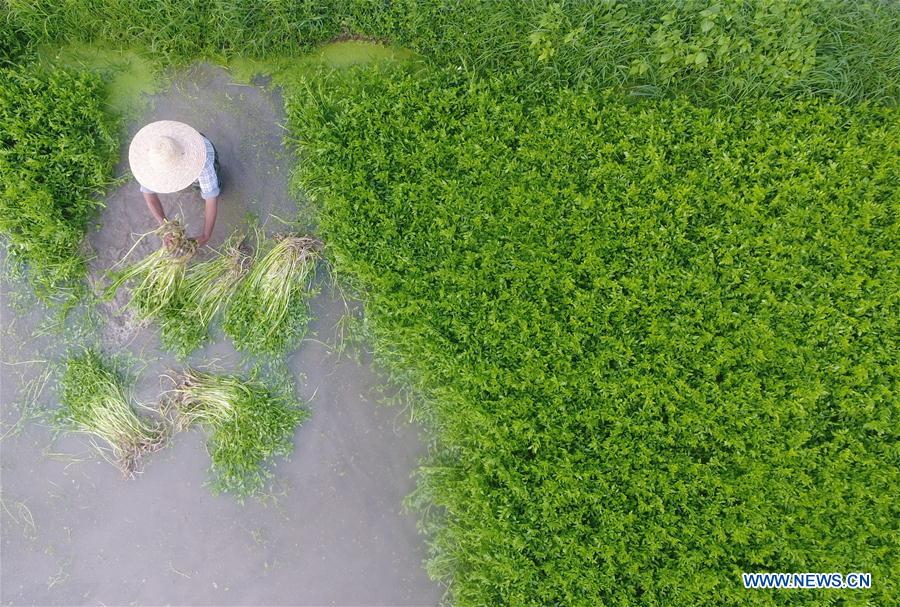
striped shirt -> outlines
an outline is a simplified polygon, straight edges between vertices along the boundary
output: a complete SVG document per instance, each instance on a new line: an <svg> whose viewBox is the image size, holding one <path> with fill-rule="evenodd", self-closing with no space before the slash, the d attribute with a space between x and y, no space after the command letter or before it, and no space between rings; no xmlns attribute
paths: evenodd
<svg viewBox="0 0 900 607"><path fill-rule="evenodd" d="M213 145L207 138L203 137L206 150L206 159L199 175L195 182L199 184L202 199L210 199L218 197L220 193L220 189L217 174L215 168L215 151ZM156 193L142 185L140 185L140 191L146 193Z"/></svg>

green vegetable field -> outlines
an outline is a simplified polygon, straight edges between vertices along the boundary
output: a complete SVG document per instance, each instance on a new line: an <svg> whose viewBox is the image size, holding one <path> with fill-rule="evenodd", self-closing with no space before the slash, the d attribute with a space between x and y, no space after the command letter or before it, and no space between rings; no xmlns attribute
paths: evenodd
<svg viewBox="0 0 900 607"><path fill-rule="evenodd" d="M356 37L409 49L412 59L332 69L290 68L273 79L283 94L295 194L315 209L315 239L279 239L256 252L252 269L224 258L185 279L196 284L220 281L214 307L196 287L164 321L164 339L184 356L207 338L206 328L221 309L225 334L242 350L282 355L303 347L310 286L320 254L334 279L360 300L373 357L411 397L412 415L425 427L428 450L406 503L419 516L429 575L444 584L450 605L570 606L892 605L900 594L900 343L900 89L900 4L879 1L481 2L477 0L296 2L10 2L0 12L0 232L41 293L74 293L85 272L80 243L111 175L120 141L119 117L107 110L103 78L86 70L32 71L37 50L63 41L139 50L162 66L246 60L283 67L319 43ZM183 417L208 429L216 487L248 494L262 482L259 460L291 452L291 432L308 414L259 383L200 373L181 383ZM873 580L869 589L752 590L740 582L745 572L868 572ZM191 329L178 325L181 318L203 319Z"/></svg>
<svg viewBox="0 0 900 607"><path fill-rule="evenodd" d="M79 248L87 223L99 205L96 197L109 183L118 145L115 118L103 111L103 84L100 77L84 71L59 70L51 72L0 68L0 220L0 232L9 239L10 251L30 266L30 275L37 289L47 295L69 293L85 274L84 260Z"/></svg>
<svg viewBox="0 0 900 607"><path fill-rule="evenodd" d="M367 311L388 360L426 395L425 414L439 446L421 473L418 500L444 507L435 520L433 573L453 577L456 604L743 604L748 592L735 583L742 571L839 570L848 561L888 583L899 571L888 554L896 549L897 426L896 391L898 308L897 224L900 129L893 110L802 100L762 101L708 110L679 98L634 105L613 96L547 88L535 99L522 99L513 77L480 84L441 74L430 78L361 72L335 89L327 84L289 105L292 130L316 162L303 164L302 184L319 193L323 237L334 246L337 269L360 279L370 292Z"/></svg>

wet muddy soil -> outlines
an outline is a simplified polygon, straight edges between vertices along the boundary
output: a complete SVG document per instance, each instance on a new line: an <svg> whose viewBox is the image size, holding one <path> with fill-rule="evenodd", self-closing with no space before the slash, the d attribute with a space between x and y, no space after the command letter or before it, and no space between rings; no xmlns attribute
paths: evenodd
<svg viewBox="0 0 900 607"><path fill-rule="evenodd" d="M73 344L97 342L108 352L133 356L138 374L134 393L137 401L153 405L166 385L159 376L182 365L160 349L156 329L139 325L121 309L125 294L98 308L94 323L79 322L63 331L44 330L54 313L18 300L16 286L4 278L2 286L2 352L0 370L2 485L0 564L0 603L13 605L435 605L442 589L427 578L423 566L426 539L417 533L415 516L404 511L402 499L413 490L412 474L424 450L418 431L402 408L379 405L384 381L364 353L353 357L337 349L336 328L348 305L327 287L312 303L313 320L307 338L286 361L300 398L307 402L312 416L296 431L294 455L278 463L269 496L240 503L229 495L213 495L205 483L209 461L201 431L178 434L171 446L149 458L140 477L129 481L93 452L85 437L55 433L46 422L31 417L37 406L55 405L54 365ZM283 103L276 92L234 82L227 71L201 63L176 76L170 87L151 97L142 115L128 123L118 174L126 174L127 141L144 123L165 118L187 122L211 138L220 156L223 190L212 247L220 243L253 212L272 233L297 216L297 205L286 192L292 155L282 146ZM89 235L92 282L103 283L102 274L133 246L136 236L155 227L134 181L127 180L107 197L107 205ZM189 363L239 373L247 365L221 336L189 359ZM161 198L168 215L182 215L192 236L202 228L203 206L198 194L190 190ZM131 253L138 259L158 244L149 236Z"/></svg>

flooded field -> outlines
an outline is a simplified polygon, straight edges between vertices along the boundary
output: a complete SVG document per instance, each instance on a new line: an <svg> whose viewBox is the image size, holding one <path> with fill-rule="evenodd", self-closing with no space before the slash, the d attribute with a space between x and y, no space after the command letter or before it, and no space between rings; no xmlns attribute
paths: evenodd
<svg viewBox="0 0 900 607"><path fill-rule="evenodd" d="M213 495L205 484L209 460L200 431L178 434L169 448L148 458L143 473L135 480L123 481L117 469L98 456L84 437L58 434L36 412L55 403L55 365L69 348L97 342L108 352L134 359L136 401L153 406L166 386L165 373L183 365L161 350L156 328L139 324L121 310L125 292L90 316L73 313L66 328L53 327L54 314L21 295L22 287L4 277L2 288L2 386L2 556L0 586L3 605L191 604L196 605L436 605L443 591L424 574L425 538L417 533L415 516L403 511L402 500L413 488L412 472L425 449L407 411L379 404L385 383L364 352L340 352L338 323L353 305L325 286L312 303L313 320L307 337L286 365L312 416L296 431L294 456L275 467L275 479L268 496L241 504L229 495ZM282 145L282 104L277 92L238 82L226 70L201 63L176 76L169 86L152 95L142 112L128 121L118 175L126 172L127 141L143 124L164 118L186 122L210 137L221 161L223 189L212 247L217 246L252 213L272 232L299 213L287 190L292 155ZM137 236L155 227L134 180L112 190L90 236L92 284L103 284L103 273L131 249ZM191 357L188 363L239 374L246 366L227 340L221 337ZM161 197L168 216L182 215L192 237L202 229L203 206L198 194L189 190ZM131 254L138 259L158 246L153 236L144 239Z"/></svg>

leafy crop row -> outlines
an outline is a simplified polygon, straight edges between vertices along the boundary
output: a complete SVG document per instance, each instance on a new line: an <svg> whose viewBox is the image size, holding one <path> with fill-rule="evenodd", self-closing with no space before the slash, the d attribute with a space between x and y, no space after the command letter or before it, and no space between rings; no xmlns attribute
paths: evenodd
<svg viewBox="0 0 900 607"><path fill-rule="evenodd" d="M900 77L900 6L895 2L859 2L848 0L692 0L674 3L667 0L539 1L428 0L315 2L294 0L239 0L204 2L176 0L137 0L129 3L96 1L8 0L5 17L0 8L0 21L6 28L0 39L0 60L20 54L37 44L88 41L117 47L139 45L170 59L192 60L200 56L263 56L300 54L312 44L350 33L388 38L440 63L473 68L483 73L519 72L524 87L542 81L622 86L639 95L659 95L678 90L696 97L732 98L796 92L831 95L852 99L897 100Z"/></svg>
<svg viewBox="0 0 900 607"><path fill-rule="evenodd" d="M418 496L435 530L431 573L449 579L455 605L713 605L888 604L898 593L900 537L897 533L898 437L898 192L900 125L894 110L806 101L763 101L716 110L697 107L681 99L632 103L550 87L532 97L523 96L516 74L481 82L446 73L408 75L370 70L318 84L287 99L289 129L303 150L299 180L321 203L320 225L338 272L358 279L368 292L367 311L383 361L408 375L426 399L426 415L439 447L421 472ZM740 571L871 571L876 582L871 591L752 593L742 589Z"/></svg>
<svg viewBox="0 0 900 607"><path fill-rule="evenodd" d="M41 294L59 293L61 288L75 285L85 275L85 263L79 249L88 221L102 203L97 196L110 181L113 167L118 155L117 122L104 108L104 88L100 77L89 73L64 70L43 71L33 67L11 69L0 68L0 233L9 239L11 252L29 267L31 279Z"/></svg>

